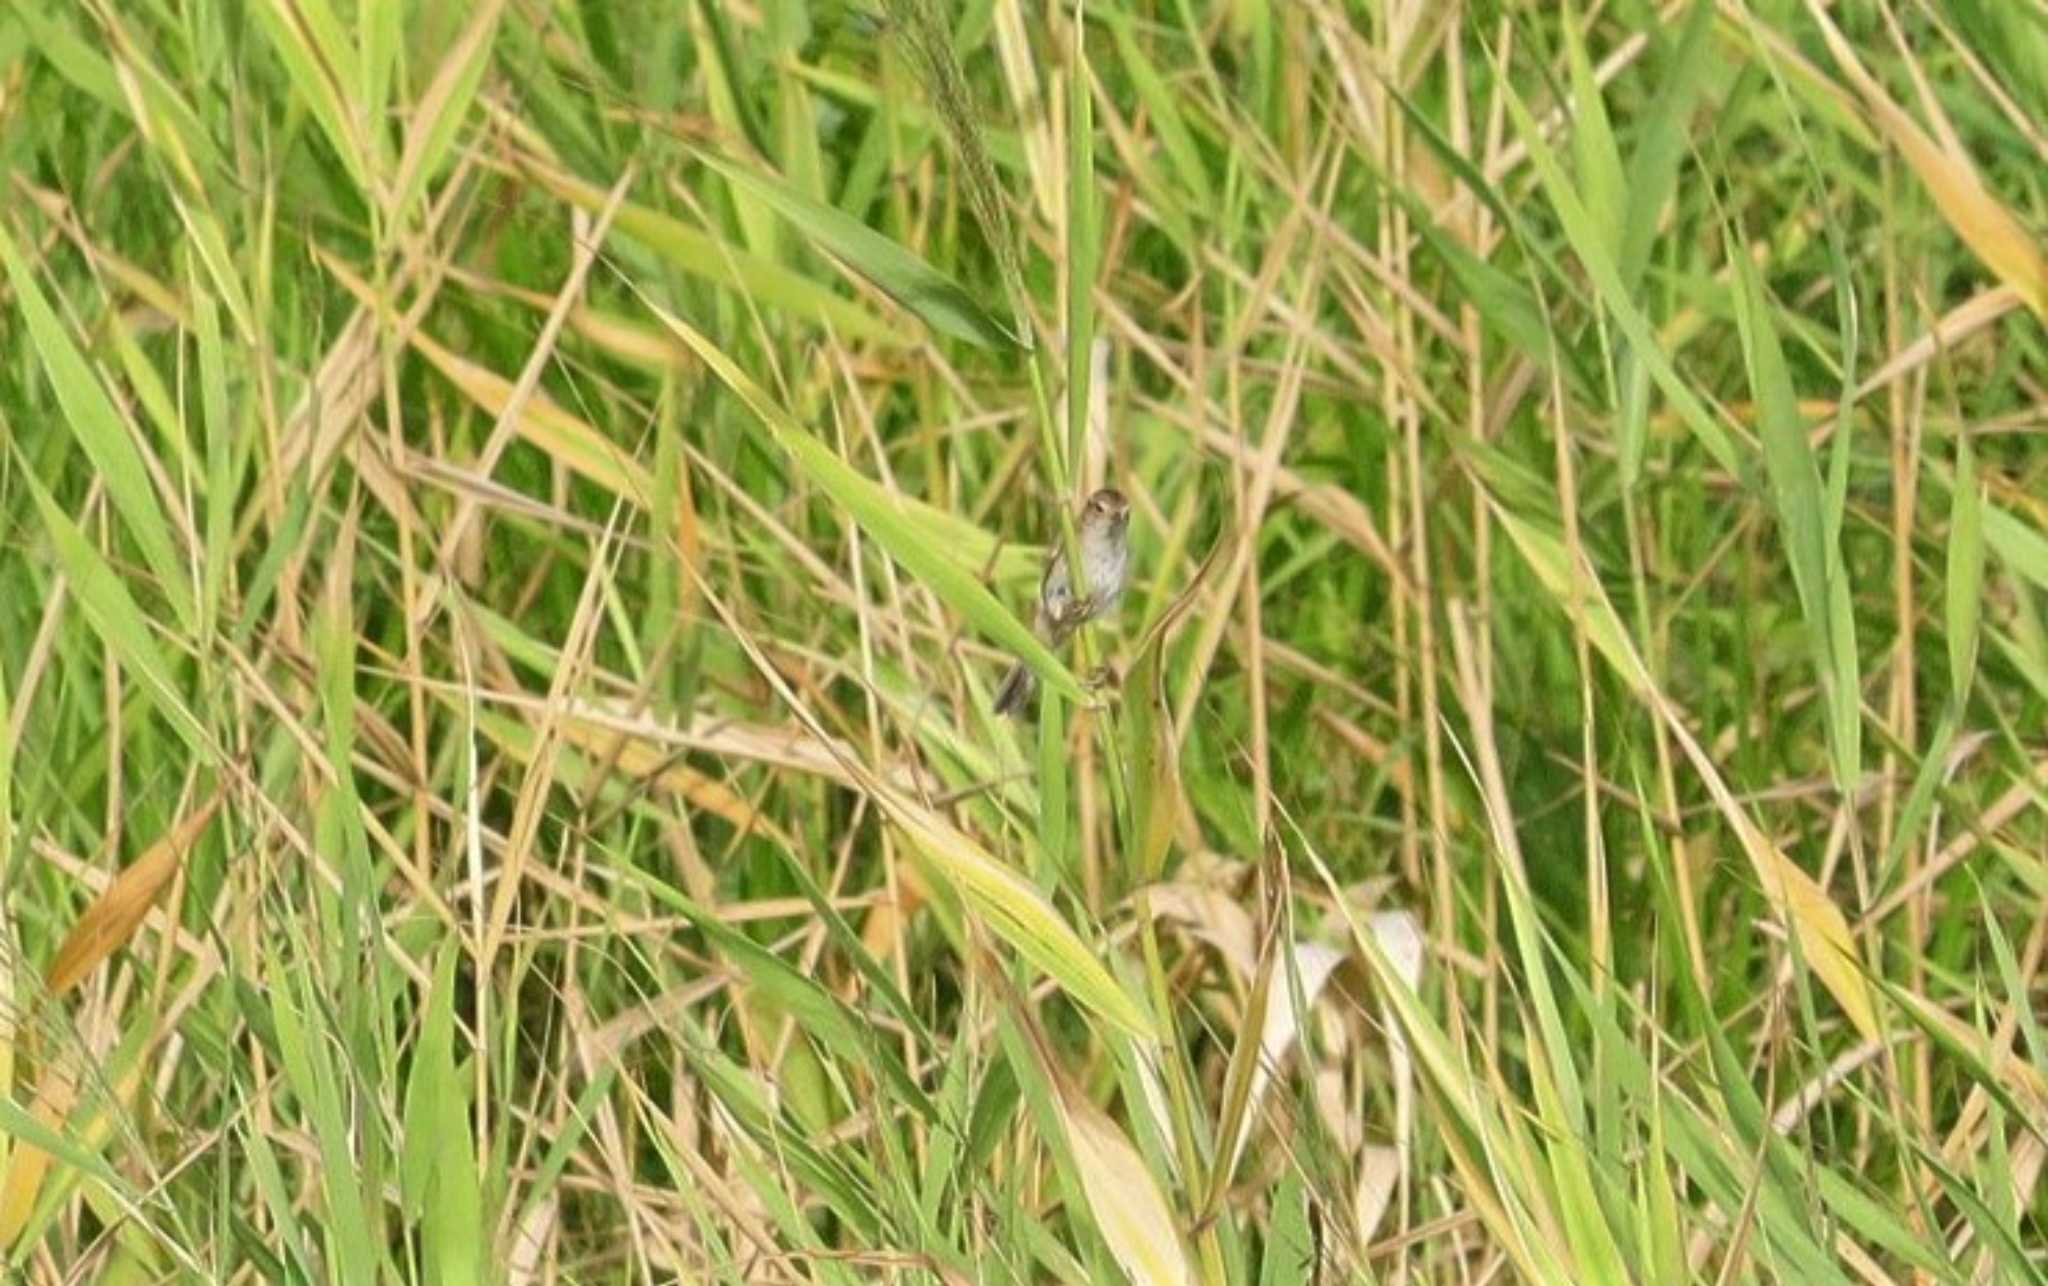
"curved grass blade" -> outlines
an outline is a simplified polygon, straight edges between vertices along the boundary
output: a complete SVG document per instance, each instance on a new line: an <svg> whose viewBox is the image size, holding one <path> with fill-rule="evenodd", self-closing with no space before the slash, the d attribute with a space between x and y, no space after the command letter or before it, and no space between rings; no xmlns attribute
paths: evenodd
<svg viewBox="0 0 2048 1286"><path fill-rule="evenodd" d="M1081 1184L1094 1219L1112 1253L1132 1282L1144 1286L1185 1286L1195 1281L1164 1192L1123 1130L1062 1078L1056 1078L1057 1104L1064 1117Z"/></svg>
<svg viewBox="0 0 2048 1286"><path fill-rule="evenodd" d="M1914 121L1865 67L1853 47L1818 4L1807 6L1835 61L1862 100L1879 133L1890 141L1928 192L1938 211L1975 255L1998 278L2018 292L2038 317L2048 316L2048 259L2023 221L1990 191L1967 152L1944 144ZM1937 126L1947 126L1937 102L1923 94L1923 107L1935 116ZM1952 137L1952 130L1942 129L1938 133Z"/></svg>
<svg viewBox="0 0 2048 1286"><path fill-rule="evenodd" d="M1030 882L1000 862L952 824L878 784L873 791L892 821L909 837L918 853L961 894L971 908L1002 938L1058 983L1072 998L1139 1039L1155 1043L1159 1038L1158 1024L1116 980L1090 947Z"/></svg>
<svg viewBox="0 0 2048 1286"><path fill-rule="evenodd" d="M179 870L185 856L207 828L223 797L217 792L114 878L78 919L48 968L45 984L52 995L60 995L74 987L133 936L161 892Z"/></svg>

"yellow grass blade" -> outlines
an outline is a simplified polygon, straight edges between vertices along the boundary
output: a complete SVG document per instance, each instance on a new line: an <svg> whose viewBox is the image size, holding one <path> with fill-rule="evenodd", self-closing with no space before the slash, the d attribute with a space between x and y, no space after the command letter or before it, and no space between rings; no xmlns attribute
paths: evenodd
<svg viewBox="0 0 2048 1286"><path fill-rule="evenodd" d="M1966 244L2000 280L2011 286L2039 317L2048 318L2048 262L2036 240L2014 214L1987 189L1970 159L1958 146L1944 146L1925 131L1888 94L1857 57L1855 51L1816 0L1809 0L1808 7L1836 62L1862 98L1880 133L1892 143L1932 196L1937 208ZM1929 95L1924 105L1938 116L1940 110ZM1953 140L1952 131L1941 131Z"/></svg>
<svg viewBox="0 0 2048 1286"><path fill-rule="evenodd" d="M1114 1122L1057 1076L1058 1102L1091 1213L1111 1251L1132 1282L1145 1286L1183 1286L1194 1279L1167 1201L1135 1147Z"/></svg>

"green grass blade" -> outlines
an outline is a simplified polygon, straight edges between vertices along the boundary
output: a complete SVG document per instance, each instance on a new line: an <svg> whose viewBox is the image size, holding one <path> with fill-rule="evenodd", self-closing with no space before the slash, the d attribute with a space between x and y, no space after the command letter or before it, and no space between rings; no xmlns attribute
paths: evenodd
<svg viewBox="0 0 2048 1286"><path fill-rule="evenodd" d="M853 1014L843 1002L767 950L722 923L708 908L663 888L658 895L685 914L741 975L795 1022L801 1031L827 1046L851 1067L872 1069L883 1076L898 1099L929 1120L935 1115L934 1106L892 1051L883 1045L873 1025Z"/></svg>
<svg viewBox="0 0 2048 1286"><path fill-rule="evenodd" d="M312 1028L309 1021L322 1012L314 1002L309 973L273 960L269 1010L285 1075L295 1094L322 1160L320 1223L334 1264L344 1280L368 1282L377 1279L380 1256L365 1215L364 1198L343 1086L345 1073L330 1059L329 1034Z"/></svg>
<svg viewBox="0 0 2048 1286"><path fill-rule="evenodd" d="M1829 737L1837 784L1844 792L1857 789L1861 776L1861 692L1848 584L1820 474L1803 422L1763 286L1747 247L1730 239L1729 256L1737 282L1735 312L1756 401L1771 498L1802 609L1829 713Z"/></svg>
<svg viewBox="0 0 2048 1286"><path fill-rule="evenodd" d="M1966 702L1976 669L1982 611L1985 500L1983 484L1979 480L1975 454L1966 433L1956 439L1956 471L1951 493L1949 540L1947 544L1944 613L1950 676L1950 702L1958 707Z"/></svg>
<svg viewBox="0 0 2048 1286"><path fill-rule="evenodd" d="M1739 458L1727 433L1679 372L1620 274L1612 246L1600 237L1597 221L1567 177L1529 108L1511 86L1503 85L1504 99L1542 184L1598 296L1637 356L1645 363L1655 383L1715 462L1731 476L1742 477Z"/></svg>
<svg viewBox="0 0 2048 1286"><path fill-rule="evenodd" d="M1586 45L1577 8L1567 2L1562 9L1559 33L1565 50L1571 90L1572 122L1571 139L1582 196L1594 223L1594 231L1602 244L1619 248L1623 243L1629 196L1620 151Z"/></svg>
<svg viewBox="0 0 2048 1286"><path fill-rule="evenodd" d="M352 56L341 24L325 0L257 0L248 9L284 65L292 85L310 111L355 185L362 191L374 191L371 160L366 154L358 104L340 77L358 61Z"/></svg>
<svg viewBox="0 0 2048 1286"><path fill-rule="evenodd" d="M98 634L141 682L152 702L194 753L204 760L212 759L211 736L185 699L180 682L153 640L155 629L118 576L82 532L35 478L24 470L22 476L34 498L73 592Z"/></svg>
<svg viewBox="0 0 2048 1286"><path fill-rule="evenodd" d="M1133 1036L1149 1042L1158 1040L1158 1023L1100 962L1097 951L1084 941L1033 886L943 820L899 800L884 800L885 806L935 872L943 878L1001 938L1062 986L1074 999Z"/></svg>
<svg viewBox="0 0 2048 1286"><path fill-rule="evenodd" d="M1017 347L1014 337L964 287L903 247L836 208L801 194L781 180L763 175L709 154L699 154L699 160L743 193L778 212L822 249L834 255L939 333L992 349L1011 350Z"/></svg>
<svg viewBox="0 0 2048 1286"><path fill-rule="evenodd" d="M2043 589L2048 589L2048 537L2006 508L1988 501L1982 506L1981 523L1982 538L2015 574Z"/></svg>
<svg viewBox="0 0 2048 1286"><path fill-rule="evenodd" d="M892 344L912 342L902 330L795 270L761 258L651 208L629 201L620 206L613 226L685 272L741 292L755 302L816 321L845 338ZM607 191L559 170L529 161L522 170L560 198L591 213L603 209Z"/></svg>
<svg viewBox="0 0 2048 1286"><path fill-rule="evenodd" d="M179 559L173 535L141 454L124 421L96 375L72 341L9 234L0 227L0 252L28 335L60 405L67 426L92 463L128 533L134 539L163 594L188 632L197 627L192 574Z"/></svg>
<svg viewBox="0 0 2048 1286"><path fill-rule="evenodd" d="M397 166L391 210L392 226L404 228L428 185L446 166L459 129L467 118L492 57L498 23L504 7L503 0L488 0L476 6L469 20L414 106L406 127L406 140Z"/></svg>
<svg viewBox="0 0 2048 1286"><path fill-rule="evenodd" d="M429 1281L451 1284L486 1281L488 1231L483 1222L481 1182L470 1126L469 1097L455 1057L454 996L458 948L451 939L441 947L407 1081L404 1114L404 1137L399 1173L409 1215L418 1223Z"/></svg>
<svg viewBox="0 0 2048 1286"><path fill-rule="evenodd" d="M1214 210L1217 199L1212 181L1181 107L1181 102L1136 37L1133 20L1124 10L1099 5L1091 16L1107 24L1116 40L1120 61L1130 74L1132 87L1151 115L1153 126L1177 176L1186 187L1192 208L1199 213Z"/></svg>
<svg viewBox="0 0 2048 1286"><path fill-rule="evenodd" d="M1623 284L1633 288L1642 281L1656 237L1659 219L1676 190L1679 172L1688 154L1687 127L1717 60L1711 40L1715 9L1710 0L1693 0L1673 45L1663 53L1667 69L1662 86L1639 126L1628 164L1624 192L1626 203L1621 230L1617 264Z"/></svg>
<svg viewBox="0 0 2048 1286"><path fill-rule="evenodd" d="M1081 467L1088 428L1095 323L1094 296L1099 255L1094 138L1093 102L1085 40L1087 22L1078 20L1072 25L1066 153L1068 185L1065 269L1067 458L1071 470Z"/></svg>
<svg viewBox="0 0 2048 1286"><path fill-rule="evenodd" d="M198 287L197 273L187 267L188 294L192 302L205 439L205 521L202 571L199 584L198 637L213 638L221 613L230 561L232 532L236 514L233 494L237 453L235 427L247 422L230 414L226 353L212 296Z"/></svg>

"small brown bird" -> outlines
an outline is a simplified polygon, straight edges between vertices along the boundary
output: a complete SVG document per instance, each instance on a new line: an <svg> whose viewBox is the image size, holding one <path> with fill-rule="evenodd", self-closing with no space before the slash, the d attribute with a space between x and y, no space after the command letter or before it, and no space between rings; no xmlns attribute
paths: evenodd
<svg viewBox="0 0 2048 1286"><path fill-rule="evenodd" d="M1064 548L1053 554L1042 580L1034 627L1053 648L1063 643L1077 627L1114 609L1127 583L1129 564L1128 526L1130 502L1115 488L1101 488L1088 497L1080 514L1077 537L1084 576L1085 595L1077 599L1068 571ZM1009 670L997 692L993 708L998 715L1019 715L1037 685L1034 673L1019 661Z"/></svg>

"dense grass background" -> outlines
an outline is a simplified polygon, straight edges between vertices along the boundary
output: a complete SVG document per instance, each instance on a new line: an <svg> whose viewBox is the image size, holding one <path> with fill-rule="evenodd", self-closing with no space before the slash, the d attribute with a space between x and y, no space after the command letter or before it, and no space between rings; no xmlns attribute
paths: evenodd
<svg viewBox="0 0 2048 1286"><path fill-rule="evenodd" d="M0 1226L10 1280L45 1282L2015 1282L2043 1277L2048 1058L2035 1002L2048 930L2048 449L2043 437L2048 20L2035 0L1541 4L1220 0L838 4L23 0L0 11L0 872L4 877ZM1139 581L1115 620L1057 659L1023 625L1044 548L1070 538L1074 498L1107 481L1132 495ZM1027 722L988 714L1006 653L1025 648L1050 692Z"/></svg>

